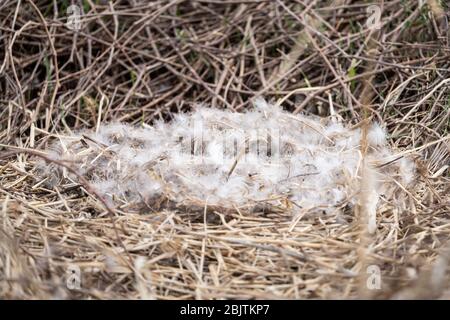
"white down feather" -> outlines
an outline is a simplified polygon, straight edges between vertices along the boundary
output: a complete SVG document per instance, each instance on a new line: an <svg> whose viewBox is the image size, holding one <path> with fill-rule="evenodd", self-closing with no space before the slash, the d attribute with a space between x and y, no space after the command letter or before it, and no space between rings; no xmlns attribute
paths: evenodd
<svg viewBox="0 0 450 320"><path fill-rule="evenodd" d="M51 146L52 157L73 161L73 165L106 197L113 197L131 202L139 202L164 196L176 203L188 203L192 202L229 207L247 207L262 201L277 206L284 200L294 204L298 208L319 208L326 211L343 202L356 203L357 180L361 161L359 146L361 133L359 129L350 130L344 123L292 114L259 100L254 109L244 113L240 113L200 107L192 113L176 115L173 121L138 128L124 124L113 123L100 125L98 132L85 130L70 137L62 137ZM374 124L368 132L369 156L372 161L379 162L394 154L387 146L385 130L378 124ZM409 161L403 158L399 164L394 163L383 169L379 193L385 190L392 176L404 184L410 183L414 175L414 165ZM50 175L51 167L46 167Z"/></svg>

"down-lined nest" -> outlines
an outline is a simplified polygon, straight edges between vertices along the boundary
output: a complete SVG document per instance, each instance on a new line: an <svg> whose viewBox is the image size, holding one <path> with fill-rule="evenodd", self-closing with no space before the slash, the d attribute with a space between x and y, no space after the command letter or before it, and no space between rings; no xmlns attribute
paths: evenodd
<svg viewBox="0 0 450 320"><path fill-rule="evenodd" d="M61 136L50 148L52 157L64 161L90 182L103 195L117 204L131 208L137 206L157 210L166 207L217 207L242 210L258 210L262 208L297 211L301 209L330 212L357 203L363 159L360 149L361 128L350 128L335 118L323 119L290 114L259 100L254 110L240 113L200 107L193 113L176 115L175 121L137 128L123 124L100 125L97 131L83 131L67 136ZM414 180L414 163L396 154L387 146L384 130L377 124L373 124L368 131L367 140L369 146L367 158L373 177L372 189L374 207L380 194L389 200L397 190L405 187ZM75 178L63 170L62 175L50 177L56 172L54 167L43 166L45 174L53 185L62 177Z"/></svg>
<svg viewBox="0 0 450 320"><path fill-rule="evenodd" d="M448 91L450 68L448 32L442 0L383 1L380 29L373 31L367 25L369 3L353 1L117 1L69 1L82 7L81 31L66 28L68 1L26 0L4 0L0 2L1 43L0 54L0 298L166 299L396 298L450 298L449 250L450 220L450 115ZM35 170L35 158L21 152L44 148L49 138L63 132L85 134L84 142L93 149L93 158L101 153L92 131L78 131L99 126L99 133L108 127L100 123L127 122L123 130L135 130L131 125L170 119L200 101L211 108L246 111L258 95L280 103L286 111L328 116L334 111L348 123L360 123L366 111L389 131L388 144L398 156L420 151L413 188L406 188L400 174L390 186L397 191L390 195L377 194L376 232L366 237L358 208L343 208L343 214L309 214L305 209L293 219L291 210L242 212L217 209L205 211L162 207L176 203L163 202L160 209L147 214L131 210L131 197L117 191L114 210L105 210L104 202L78 176L52 180L59 167L45 180L55 187L47 188ZM375 178L378 171L394 173L360 182L392 180L402 159L360 175ZM380 267L381 290L367 289L368 267ZM80 289L70 289L66 282L72 267L80 268ZM87 174L91 184L104 180ZM229 178L236 178L240 168L236 166ZM96 159L93 172L103 170ZM70 167L82 168L70 157ZM368 154L379 158L372 145ZM139 194L135 199L137 205L144 204ZM291 201L287 202L295 210L299 208ZM22 153L5 156L12 150ZM372 190L370 182L363 189Z"/></svg>

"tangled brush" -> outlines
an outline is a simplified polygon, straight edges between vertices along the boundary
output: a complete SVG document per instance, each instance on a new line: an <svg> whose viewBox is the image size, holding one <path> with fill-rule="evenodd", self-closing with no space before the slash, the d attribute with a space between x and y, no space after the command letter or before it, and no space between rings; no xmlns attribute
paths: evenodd
<svg viewBox="0 0 450 320"><path fill-rule="evenodd" d="M357 204L360 187L362 156L360 151L361 129L349 127L334 118L326 119L291 114L260 100L254 109L244 113L233 112L201 107L189 114L177 114L172 122L158 122L151 126L134 127L118 123L100 125L97 131L82 131L69 136L60 136L49 148L50 157L67 162L89 181L98 191L115 204L128 207L138 206L156 210L166 207L216 207L244 210L255 210L263 208L298 210L304 209L331 212L342 206ZM400 186L407 186L414 179L414 164L403 157L397 157L387 145L385 130L376 122L369 129L367 139L369 147L366 157L372 169L370 189L373 208L381 195L390 199ZM65 170L46 165L40 167L50 184L56 185L65 179L75 179Z"/></svg>

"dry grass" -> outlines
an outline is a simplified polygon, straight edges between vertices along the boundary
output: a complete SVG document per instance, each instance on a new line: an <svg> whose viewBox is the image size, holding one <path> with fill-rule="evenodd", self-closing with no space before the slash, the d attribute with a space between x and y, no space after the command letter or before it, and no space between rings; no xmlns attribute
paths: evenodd
<svg viewBox="0 0 450 320"><path fill-rule="evenodd" d="M437 1L429 1L422 6L415 0L385 1L383 5L382 30L373 33L365 26L367 2L345 0L321 1L199 1L83 1L82 29L76 33L65 27L67 1L4 0L0 5L0 296L4 298L147 298L168 299L191 298L215 299L226 298L450 298L448 266L450 219L449 133L450 129L450 50L445 8ZM344 205L337 215L320 215L304 212L295 218L284 212L230 212L214 208L185 208L132 212L106 206L102 198L83 180L48 190L35 174L36 150L43 149L57 133L88 127L113 120L151 124L154 119L169 119L174 112L187 110L196 102L239 111L249 107L253 98L261 95L295 113L302 112L327 116L332 112L356 125L364 125L366 118L381 121L387 126L393 148L415 156L418 169L417 185L396 199L380 199L376 234L368 234L362 217ZM381 269L382 285L381 290L366 290L367 265L376 265ZM81 289L69 290L66 285L67 270L75 265L81 269Z"/></svg>

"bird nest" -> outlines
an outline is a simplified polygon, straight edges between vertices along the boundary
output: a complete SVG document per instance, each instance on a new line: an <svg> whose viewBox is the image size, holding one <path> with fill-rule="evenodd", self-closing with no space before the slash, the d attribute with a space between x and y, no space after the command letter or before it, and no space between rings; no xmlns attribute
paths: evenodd
<svg viewBox="0 0 450 320"><path fill-rule="evenodd" d="M254 211L259 209L298 212L303 210L331 213L348 205L353 206L359 198L362 170L367 166L372 172L366 179L373 198L372 205L375 211L380 195L389 202L398 191L402 191L414 182L415 164L402 155L396 155L387 145L384 129L375 123L369 129L367 135L368 151L364 159L360 146L362 136L360 128L351 128L343 122L336 119L320 119L287 113L260 100L255 110L239 113L200 107L193 113L176 115L174 120L168 123L160 122L153 126L135 127L123 124L105 124L98 127L96 131L82 131L72 135L59 135L50 148L50 157L71 166L108 200L115 204L128 209L139 208L151 211L177 207L194 208L222 208L228 210ZM77 178L58 166L41 164L41 170L46 183L52 187L61 183L76 182Z"/></svg>
<svg viewBox="0 0 450 320"><path fill-rule="evenodd" d="M124 299L409 298L449 298L450 181L449 176L450 145L448 30L443 1L380 1L380 24L373 29L374 5L348 0L288 1L91 1L1 0L0 5L0 271L0 298L36 299ZM263 104L253 107L256 97L263 97L285 111ZM70 4L79 6L79 24L68 11Z"/></svg>

